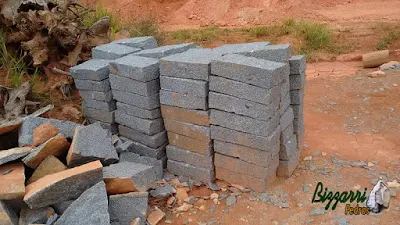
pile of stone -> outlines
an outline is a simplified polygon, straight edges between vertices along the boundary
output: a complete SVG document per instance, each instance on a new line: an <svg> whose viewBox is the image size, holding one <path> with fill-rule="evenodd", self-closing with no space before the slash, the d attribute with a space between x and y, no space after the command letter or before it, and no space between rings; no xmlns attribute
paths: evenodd
<svg viewBox="0 0 400 225"><path fill-rule="evenodd" d="M86 126L66 121L34 117L26 120L18 130L19 147L0 151L0 216L0 224L55 224L59 225L82 224L130 224L135 221L139 224L146 224L148 197L147 190L154 186L155 181L163 176L163 165L152 158L140 156L134 153L127 152L123 155L119 155L116 151L126 148L123 142L108 129L104 129L99 122Z"/></svg>
<svg viewBox="0 0 400 225"><path fill-rule="evenodd" d="M167 167L169 171L175 174L187 177L204 182L211 182L215 179L213 157L214 153L210 133L210 129L208 103L209 81L210 69L211 60L219 57L220 55L209 49L199 49L191 49L183 53L172 55L161 59L160 70L161 75L160 80L161 89L160 94L160 99L164 123L168 134L169 144L166 148L168 160Z"/></svg>

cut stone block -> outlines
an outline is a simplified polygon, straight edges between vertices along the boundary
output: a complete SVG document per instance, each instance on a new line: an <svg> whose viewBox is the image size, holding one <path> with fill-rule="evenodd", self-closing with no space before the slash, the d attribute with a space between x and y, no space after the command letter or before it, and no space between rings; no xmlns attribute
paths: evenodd
<svg viewBox="0 0 400 225"><path fill-rule="evenodd" d="M132 152L124 152L120 154L120 162L129 162L142 164L154 167L156 174L156 178L157 180L161 180L163 177L163 172L164 164L162 160L163 159L159 160L158 159L140 155Z"/></svg>
<svg viewBox="0 0 400 225"><path fill-rule="evenodd" d="M67 155L66 159L68 167L73 167L97 160L101 160L104 165L108 165L114 163L118 161L118 156L116 151L113 145L112 146L111 133L104 129L97 123L94 124L80 127L76 128L74 137L70 148Z"/></svg>
<svg viewBox="0 0 400 225"><path fill-rule="evenodd" d="M133 54L140 56L159 59L167 56L179 53L184 52L191 48L195 48L197 46L193 43L186 43L182 44L172 45L163 46L156 48L144 50Z"/></svg>
<svg viewBox="0 0 400 225"><path fill-rule="evenodd" d="M177 134L172 132L168 132L168 139L170 144L189 151L203 155L208 156L212 155L213 150L212 149L212 141L210 140L199 140L195 139L185 136Z"/></svg>
<svg viewBox="0 0 400 225"><path fill-rule="evenodd" d="M171 77L165 76L160 76L160 83L161 89L173 92L175 92L183 94L189 94L197 97L206 98L208 94L208 82L204 81L188 79Z"/></svg>
<svg viewBox="0 0 400 225"><path fill-rule="evenodd" d="M304 118L304 104L300 105L291 105L293 110L294 116L294 118L298 119L299 118Z"/></svg>
<svg viewBox="0 0 400 225"><path fill-rule="evenodd" d="M294 133L304 133L304 128L305 130L304 123L304 119L302 118L296 118L298 119L294 119L293 122L294 129Z"/></svg>
<svg viewBox="0 0 400 225"><path fill-rule="evenodd" d="M128 115L117 109L116 114L116 121L117 123L133 129L139 131L148 135L152 135L160 132L164 130L163 118L160 118L152 120L144 119Z"/></svg>
<svg viewBox="0 0 400 225"><path fill-rule="evenodd" d="M0 200L0 224L5 225L18 225L18 216L17 214L7 202L3 201Z"/></svg>
<svg viewBox="0 0 400 225"><path fill-rule="evenodd" d="M231 96L214 92L209 92L209 107L213 109L217 109L222 110L227 112L250 117L257 120L268 121L275 114L278 109L279 105L279 99L277 99L272 103L268 105L264 105L259 103Z"/></svg>
<svg viewBox="0 0 400 225"><path fill-rule="evenodd" d="M82 125L68 121L64 121L60 120L44 118L40 117L33 117L35 118L30 118L25 121L19 129L19 146L28 145L32 145L33 143L33 137L32 137L34 129L44 123L48 122L52 124L57 127L61 134L62 134L67 138L72 138L74 134L75 128Z"/></svg>
<svg viewBox="0 0 400 225"><path fill-rule="evenodd" d="M110 69L111 73L126 77L137 81L146 82L159 78L159 60L157 59L142 57L134 55L129 55L118 59L110 63Z"/></svg>
<svg viewBox="0 0 400 225"><path fill-rule="evenodd" d="M147 119L156 119L161 117L161 112L159 108L154 109L152 110L148 110L130 105L124 103L118 102L117 103L117 107L118 111L120 111L128 115L140 118Z"/></svg>
<svg viewBox="0 0 400 225"><path fill-rule="evenodd" d="M210 49L189 49L188 51L178 54L176 54L162 58L160 63L160 71L161 75L172 77L176 77L183 78L199 80L208 81L208 77L210 73L210 66L211 60L221 57L222 55Z"/></svg>
<svg viewBox="0 0 400 225"><path fill-rule="evenodd" d="M129 128L125 126L119 125L119 131L120 135L130 139L141 144L154 149L158 148L163 145L167 142L167 136L166 131L163 131L153 135L147 135L139 131ZM141 154L138 152L134 152L139 154Z"/></svg>
<svg viewBox="0 0 400 225"><path fill-rule="evenodd" d="M25 203L31 208L38 208L50 205L68 200L77 198L86 190L99 182L103 180L102 166L99 160L84 165L46 176L27 186L24 198Z"/></svg>
<svg viewBox="0 0 400 225"><path fill-rule="evenodd" d="M264 137L245 133L218 126L211 125L211 137L216 140L223 141L235 144L242 145L252 148L259 149L267 151L270 151L272 147L275 143L279 142L280 135L280 128L279 126L273 131L269 137Z"/></svg>
<svg viewBox="0 0 400 225"><path fill-rule="evenodd" d="M88 118L86 118L89 124L93 124L98 123L103 129L107 130L113 134L118 134L118 125L115 123L110 123L112 124L103 122L102 121L87 117Z"/></svg>
<svg viewBox="0 0 400 225"><path fill-rule="evenodd" d="M108 212L108 201L104 182L101 181L90 188L83 192L81 196L71 204L58 220L56 221L54 225L62 225L83 224L110 225L110 216Z"/></svg>
<svg viewBox="0 0 400 225"><path fill-rule="evenodd" d="M167 163L167 167L168 171L174 174L181 176L188 177L194 180L199 181L206 183L211 183L215 180L215 176L214 169L206 169L198 167L196 167L192 165L168 159Z"/></svg>
<svg viewBox="0 0 400 225"><path fill-rule="evenodd" d="M70 145L66 138L65 138L63 134L59 134L54 137L50 139L46 142L36 148L29 154L21 160L29 167L35 169L38 167L47 156L52 155L58 157L60 157L66 154Z"/></svg>
<svg viewBox="0 0 400 225"><path fill-rule="evenodd" d="M109 66L110 60L96 59L92 59L76 66L70 68L70 70L71 74L74 79L85 80L101 81L107 79L109 74Z"/></svg>
<svg viewBox="0 0 400 225"><path fill-rule="evenodd" d="M280 105L280 113L282 117L283 115L287 110L288 108L291 104L290 97L290 93L286 93L288 94L282 99L281 98Z"/></svg>
<svg viewBox="0 0 400 225"><path fill-rule="evenodd" d="M142 49L138 48L134 48L126 46L113 43L109 43L111 44L106 44L98 46L92 49L92 58L95 59L101 59L114 60L133 53L138 52Z"/></svg>
<svg viewBox="0 0 400 225"><path fill-rule="evenodd" d="M193 110L176 107L164 105L161 105L161 110L162 116L164 119L168 119L189 123L196 125L205 126L210 126L209 116L209 112L207 111L197 110Z"/></svg>
<svg viewBox="0 0 400 225"><path fill-rule="evenodd" d="M279 124L279 118L280 114L276 113L270 120L266 121L262 121L258 120L245 116L243 116L218 110L212 109L210 115L210 119L213 125L217 125L241 132L262 136L268 137L274 130Z"/></svg>
<svg viewBox="0 0 400 225"><path fill-rule="evenodd" d="M131 192L138 190L143 191L147 191L151 186L157 179L157 169L152 166L142 164L138 163L126 162L121 162L103 168L103 175L107 188L107 192L110 194L121 194Z"/></svg>
<svg viewBox="0 0 400 225"><path fill-rule="evenodd" d="M277 176L282 177L289 178L292 174L298 165L300 158L300 151L298 151L292 155L288 161L285 161L281 160L278 167L277 172Z"/></svg>
<svg viewBox="0 0 400 225"><path fill-rule="evenodd" d="M302 90L291 90L290 93L291 100L291 104L298 105L303 105L304 103L304 89L300 89Z"/></svg>
<svg viewBox="0 0 400 225"><path fill-rule="evenodd" d="M154 95L158 93L160 89L160 83L159 79L155 79L147 82L138 81L122 76L111 74L110 75L110 79L111 87L113 91L116 90L129 92L140 95L145 96L150 96Z"/></svg>
<svg viewBox="0 0 400 225"><path fill-rule="evenodd" d="M159 147L157 148L152 148L142 144L134 141L129 140L124 143L125 144L130 145L128 146L127 147L127 151L143 156L157 159L158 160L162 160L165 156L165 147L167 144L166 140L165 143ZM164 164L165 166L165 162L163 162ZM122 156L121 154L120 158Z"/></svg>
<svg viewBox="0 0 400 225"><path fill-rule="evenodd" d="M115 110L116 108L116 101L114 100L109 101L111 102L106 102L89 99L84 99L82 103L83 107L85 107L94 109L101 110L105 111L106 110L110 112Z"/></svg>
<svg viewBox="0 0 400 225"><path fill-rule="evenodd" d="M177 121L176 120L164 119L164 123L165 127L166 130L171 132L186 136L199 140L209 140L211 139L210 134L210 128L205 126L200 126L188 123Z"/></svg>
<svg viewBox="0 0 400 225"><path fill-rule="evenodd" d="M140 222L139 225L145 225L147 209L148 205L148 192L133 192L125 194L118 195L114 195L110 196L109 203L109 211L111 220L111 224L119 224L123 225L125 224L129 224L137 218L140 218Z"/></svg>
<svg viewBox="0 0 400 225"><path fill-rule="evenodd" d="M27 207L23 207L20 212L19 225L39 224L45 224L51 216L53 216L55 213L54 209L48 206L46 207L35 209L31 209Z"/></svg>
<svg viewBox="0 0 400 225"><path fill-rule="evenodd" d="M92 118L96 118L94 119L99 120L106 123L115 123L115 111L109 112L111 111L106 110L102 110L90 108L84 107L83 110L83 114L87 117Z"/></svg>
<svg viewBox="0 0 400 225"><path fill-rule="evenodd" d="M110 90L106 92L92 91L83 90L79 90L80 96L84 99L91 99L99 101L110 102L112 99L113 101L112 91Z"/></svg>
<svg viewBox="0 0 400 225"><path fill-rule="evenodd" d="M64 213L75 200L65 200L67 201L60 202L52 205L52 206L57 214L61 215L64 214Z"/></svg>
<svg viewBox="0 0 400 225"><path fill-rule="evenodd" d="M281 83L284 74L289 74L290 72L289 65L284 63L274 62L256 58L239 55L231 54L233 55L226 55L217 60L213 60L211 64L211 74L242 82L264 88L269 89Z"/></svg>
<svg viewBox="0 0 400 225"><path fill-rule="evenodd" d="M94 91L105 92L109 91L111 88L109 79L105 79L101 81L86 80L74 79L75 85L77 89L82 90Z"/></svg>
<svg viewBox="0 0 400 225"><path fill-rule="evenodd" d="M157 46L157 41L154 37L150 36L146 36L144 37L138 37L132 38L122 39L112 42L113 43L127 46L135 48L145 49L149 49L156 48Z"/></svg>
<svg viewBox="0 0 400 225"><path fill-rule="evenodd" d="M113 90L113 95L115 99L119 102L145 109L150 110L152 110L160 107L160 99L159 94L156 94L148 97L124 91Z"/></svg>
<svg viewBox="0 0 400 225"><path fill-rule="evenodd" d="M268 42L254 42L250 43L230 44L223 45L215 48L212 50L222 55L231 54L241 54L248 53L261 50L268 46L269 46L270 43Z"/></svg>
<svg viewBox="0 0 400 225"><path fill-rule="evenodd" d="M192 165L193 166L210 170L214 169L213 156L206 156L183 149L177 147L172 145L167 145L166 148L167 157L168 159Z"/></svg>
<svg viewBox="0 0 400 225"><path fill-rule="evenodd" d="M284 161L288 161L296 152L298 152L297 144L297 140L296 135L292 135L292 136L290 139L283 143L281 143L281 146L279 154L279 159Z"/></svg>
<svg viewBox="0 0 400 225"><path fill-rule="evenodd" d="M305 146L304 139L304 131L302 132L296 133L297 141L297 146L300 152L304 147Z"/></svg>
<svg viewBox="0 0 400 225"><path fill-rule="evenodd" d="M306 75L307 74L304 73L300 74L290 75L290 89L293 90L299 90L304 88L306 83Z"/></svg>
<svg viewBox="0 0 400 225"><path fill-rule="evenodd" d="M287 63L291 57L292 55L291 49L291 45L289 44L280 44L276 45L269 45L262 49L244 53L241 53L244 55L262 59L271 61Z"/></svg>
<svg viewBox="0 0 400 225"><path fill-rule="evenodd" d="M293 122L286 127L287 128L282 128L282 125L281 128L281 138L280 138L282 143L285 143L288 139L292 137L294 133Z"/></svg>
<svg viewBox="0 0 400 225"><path fill-rule="evenodd" d="M160 103L164 105L168 105L173 106L180 107L188 109L196 109L207 110L208 108L207 99L204 97L198 97L194 95L185 93L185 94L174 92L168 91L161 89L160 92Z"/></svg>
<svg viewBox="0 0 400 225"><path fill-rule="evenodd" d="M19 148L14 148L7 150L1 150L0 153L0 165L19 159L27 155L33 151L33 150L35 150L30 147L23 147Z"/></svg>
<svg viewBox="0 0 400 225"><path fill-rule="evenodd" d="M280 123L281 129L285 129L287 127L291 124L293 123L294 117L293 111L291 107L289 106L285 112L281 117L280 119Z"/></svg>
<svg viewBox="0 0 400 225"><path fill-rule="evenodd" d="M67 168L59 159L52 155L50 155L46 157L36 169L33 173L32 175L27 182L27 184L33 183L34 182L47 175L48 175L60 172L66 170Z"/></svg>
<svg viewBox="0 0 400 225"><path fill-rule="evenodd" d="M290 74L304 74L306 70L306 57L303 55L295 55L297 56L292 56L289 61L290 67Z"/></svg>
<svg viewBox="0 0 400 225"><path fill-rule="evenodd" d="M56 127L52 124L47 122L35 128L32 135L33 135L33 144L34 146L38 146L44 143L50 139L51 138L57 135L59 132L58 128Z"/></svg>
<svg viewBox="0 0 400 225"><path fill-rule="evenodd" d="M290 89L290 78L286 79L284 79L280 86L281 90L281 96L280 96L282 100L288 93L289 95Z"/></svg>
<svg viewBox="0 0 400 225"><path fill-rule="evenodd" d="M15 163L10 163L0 166L0 200L7 200L22 199L24 195L25 191L25 178L24 167L23 163L17 162ZM1 222L1 216L0 219Z"/></svg>
<svg viewBox="0 0 400 225"><path fill-rule="evenodd" d="M280 144L278 141L271 149L271 151L268 151L251 148L244 146L221 141L214 140L214 151L222 154L237 158L249 163L252 163L259 166L265 167L269 166L279 153L280 149Z"/></svg>
<svg viewBox="0 0 400 225"><path fill-rule="evenodd" d="M247 100L252 101L266 105L268 105L273 102L280 98L280 86L278 85L269 89L262 88L252 85L237 81L216 76L210 76L210 80L209 87L210 91L224 94Z"/></svg>

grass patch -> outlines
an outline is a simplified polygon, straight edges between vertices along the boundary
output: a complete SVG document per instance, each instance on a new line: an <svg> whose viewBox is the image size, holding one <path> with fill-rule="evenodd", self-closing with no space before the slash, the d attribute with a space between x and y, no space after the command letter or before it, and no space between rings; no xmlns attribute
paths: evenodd
<svg viewBox="0 0 400 225"><path fill-rule="evenodd" d="M117 18L109 11L105 8L101 2L99 2L94 10L94 11L87 13L83 18L83 23L86 28L89 28L95 23L102 18L108 16L110 17L110 30L115 33L121 28L121 26Z"/></svg>
<svg viewBox="0 0 400 225"><path fill-rule="evenodd" d="M213 41L217 39L218 37L226 35L231 31L227 29L221 29L217 27L206 27L208 28L198 29L189 29L173 31L170 35L174 42L189 42L204 43L208 43Z"/></svg>
<svg viewBox="0 0 400 225"><path fill-rule="evenodd" d="M378 43L376 47L377 50L382 50L387 49L390 44L396 41L399 41L400 39L400 31L390 31L388 35L380 40Z"/></svg>
<svg viewBox="0 0 400 225"><path fill-rule="evenodd" d="M164 41L163 33L160 30L158 24L156 20L151 18L142 18L137 20L130 25L128 29L131 37L152 36L154 36L160 44Z"/></svg>

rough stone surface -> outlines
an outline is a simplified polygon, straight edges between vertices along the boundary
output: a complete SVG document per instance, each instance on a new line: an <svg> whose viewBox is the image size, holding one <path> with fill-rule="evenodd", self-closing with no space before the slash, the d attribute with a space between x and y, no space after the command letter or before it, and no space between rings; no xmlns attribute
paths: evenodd
<svg viewBox="0 0 400 225"><path fill-rule="evenodd" d="M48 122L52 124L57 127L61 134L62 134L67 138L72 138L76 127L81 126L80 124L75 123L68 121L64 121L60 120L52 119L38 117L34 117L26 120L19 129L19 146L28 145L32 145L33 143L33 139L32 137L34 129L40 125L44 123Z"/></svg>
<svg viewBox="0 0 400 225"><path fill-rule="evenodd" d="M49 155L43 160L33 173L26 183L29 184L34 182L47 175L48 175L60 172L66 170L67 168L59 159L52 155Z"/></svg>
<svg viewBox="0 0 400 225"><path fill-rule="evenodd" d="M5 225L17 225L18 223L18 216L17 214L8 203L5 202L0 200L0 224Z"/></svg>
<svg viewBox="0 0 400 225"><path fill-rule="evenodd" d="M162 105L161 108L162 117L165 119L169 119L173 120L178 121L189 123L196 125L205 126L210 126L209 116L209 112L207 111L197 110L193 110L176 107L164 105Z"/></svg>
<svg viewBox="0 0 400 225"><path fill-rule="evenodd" d="M258 120L245 116L243 116L218 110L212 109L210 115L210 119L213 125L216 125L231 129L238 131L256 135L268 137L271 133L279 124L279 118L280 114L276 113L270 120L266 121L262 121Z"/></svg>
<svg viewBox="0 0 400 225"><path fill-rule="evenodd" d="M115 99L119 102L145 109L150 110L156 109L156 108L160 107L160 101L159 94L156 94L148 97L124 91L113 90L113 95Z"/></svg>
<svg viewBox="0 0 400 225"><path fill-rule="evenodd" d="M237 131L231 130L227 128L212 125L211 128L211 137L216 140L223 141L235 144L242 145L252 148L264 150L269 151L274 144L279 140L280 127L278 126L272 133L269 137L258 136Z"/></svg>
<svg viewBox="0 0 400 225"><path fill-rule="evenodd" d="M208 82L204 81L188 79L183 78L179 78L164 76L160 76L160 83L161 89L173 92L175 92L183 94L189 94L197 97L206 98L208 94Z"/></svg>
<svg viewBox="0 0 400 225"><path fill-rule="evenodd" d="M66 159L68 167L72 167L84 164L91 161L100 160L104 165L108 165L117 161L118 161L118 156L116 151L112 143L111 137L111 133L104 129L97 123L91 125L79 127L76 129L74 137Z"/></svg>
<svg viewBox="0 0 400 225"><path fill-rule="evenodd" d="M19 148L14 148L7 150L1 150L0 153L0 165L16 160L25 156L32 152L34 150L30 147L21 147Z"/></svg>
<svg viewBox="0 0 400 225"><path fill-rule="evenodd" d="M239 54L252 52L264 49L265 47L269 46L270 43L268 42L254 42L250 43L230 44L228 44L214 48L213 51L223 55L230 54Z"/></svg>
<svg viewBox="0 0 400 225"><path fill-rule="evenodd" d="M186 163L192 165L196 167L212 170L214 168L213 157L211 156L206 156L196 153L182 149L172 145L167 145L166 148L167 158L178 162Z"/></svg>
<svg viewBox="0 0 400 225"><path fill-rule="evenodd" d="M300 104L302 105L291 105L293 110L294 116L294 118L298 119L299 118L303 118L304 108L304 104Z"/></svg>
<svg viewBox="0 0 400 225"><path fill-rule="evenodd" d="M195 48L197 46L193 43L186 43L182 44L172 45L163 46L156 48L144 50L133 54L140 56L159 59L167 56L179 53L184 52L191 48Z"/></svg>
<svg viewBox="0 0 400 225"><path fill-rule="evenodd" d="M163 177L163 167L164 169L163 161L158 159L140 155L132 152L124 152L120 154L120 162L130 162L142 164L154 167L156 174L156 178L157 180L161 180Z"/></svg>
<svg viewBox="0 0 400 225"><path fill-rule="evenodd" d="M156 94L159 92L160 86L159 79L156 79L146 82L139 81L135 80L122 76L111 74L110 75L110 81L111 87L113 91L116 90L129 92L140 95L145 96L151 96Z"/></svg>
<svg viewBox="0 0 400 225"><path fill-rule="evenodd" d="M116 108L116 101L114 100L112 100L108 102L99 101L91 99L84 99L82 103L82 105L86 108L91 108L99 110L108 111L110 112L115 110Z"/></svg>
<svg viewBox="0 0 400 225"><path fill-rule="evenodd" d="M55 223L55 225L89 224L104 225L110 225L110 216L108 212L108 202L105 185L103 181L101 181L94 185L90 188L83 192L81 196L71 204L58 220Z"/></svg>
<svg viewBox="0 0 400 225"><path fill-rule="evenodd" d="M161 89L160 92L160 103L164 105L168 105L173 106L180 107L188 109L196 109L207 110L208 108L207 99L204 97L198 97L194 95L185 93L181 93L173 92Z"/></svg>
<svg viewBox="0 0 400 225"><path fill-rule="evenodd" d="M110 69L111 73L126 77L135 80L143 82L147 82L159 78L159 60L157 59L142 57L133 55L129 55L118 59L110 63Z"/></svg>
<svg viewBox="0 0 400 225"><path fill-rule="evenodd" d="M143 156L153 158L160 160L162 160L165 156L165 149L166 143L163 145L157 148L151 148L142 144L130 140L126 138L123 139L126 139L121 147L123 147L124 148L122 152L119 153L130 152ZM163 161L163 162L164 167L167 163ZM120 160L123 155L122 153L120 156ZM118 149L117 147L117 151L118 153Z"/></svg>
<svg viewBox="0 0 400 225"><path fill-rule="evenodd" d="M295 55L297 56L292 56L289 61L290 67L290 74L304 74L306 70L306 57L303 55Z"/></svg>
<svg viewBox="0 0 400 225"><path fill-rule="evenodd" d="M163 131L156 134L150 136L130 128L123 126L119 125L119 131L120 135L130 139L135 142L137 142L147 147L156 149L164 145L167 141L167 136L166 131ZM141 155L143 155L138 152L134 152Z"/></svg>
<svg viewBox="0 0 400 225"><path fill-rule="evenodd" d="M168 139L170 144L189 151L203 155L208 156L212 155L212 141L210 140L198 140L185 136L177 134L172 132L168 132Z"/></svg>
<svg viewBox="0 0 400 225"><path fill-rule="evenodd" d="M211 74L242 82L264 88L269 89L281 83L282 77L286 74L290 73L289 65L284 63L274 62L256 58L239 55L231 54L233 55L226 55L217 60L213 60L211 64Z"/></svg>
<svg viewBox="0 0 400 225"><path fill-rule="evenodd" d="M290 75L290 90L296 90L303 89L305 87L306 81L306 75L307 74L304 73L300 74Z"/></svg>
<svg viewBox="0 0 400 225"><path fill-rule="evenodd" d="M105 92L109 91L111 88L109 79L101 80L103 81L86 80L74 79L74 82L77 89L82 90L94 91Z"/></svg>
<svg viewBox="0 0 400 225"><path fill-rule="evenodd" d="M209 87L210 91L224 94L247 100L252 101L266 105L268 105L273 102L280 98L279 96L280 92L280 86L278 85L269 89L263 88L237 81L217 76L210 76L210 80Z"/></svg>
<svg viewBox="0 0 400 225"><path fill-rule="evenodd" d="M111 223L121 224L132 224L130 223L136 219L134 218L140 218L140 225L144 225L146 220L146 216L148 203L148 192L133 192L125 194L118 195L114 195L110 196L109 203L109 210L111 221Z"/></svg>
<svg viewBox="0 0 400 225"><path fill-rule="evenodd" d="M277 171L277 176L289 178L292 174L296 168L299 162L300 156L300 151L296 151L287 161L280 160L280 162Z"/></svg>
<svg viewBox="0 0 400 225"><path fill-rule="evenodd" d="M304 119L302 118L297 118L293 120L294 132L295 133L304 133Z"/></svg>
<svg viewBox="0 0 400 225"><path fill-rule="evenodd" d="M70 146L69 142L67 140L64 136L63 134L58 134L33 150L32 152L22 159L22 160L25 164L26 165L31 168L36 169L45 158L50 155L55 155L53 156L59 157L64 156Z"/></svg>
<svg viewBox="0 0 400 225"><path fill-rule="evenodd" d="M200 126L189 123L182 122L168 119L164 119L165 130L175 133L193 138L199 140L209 140L211 139L210 134L210 128L205 126Z"/></svg>
<svg viewBox="0 0 400 225"><path fill-rule="evenodd" d="M280 119L280 123L281 129L285 129L286 128L291 124L292 124L294 119L294 115L293 112L292 107L289 106L283 114Z"/></svg>
<svg viewBox="0 0 400 225"><path fill-rule="evenodd" d="M107 130L113 134L117 134L118 132L118 125L115 123L110 123L112 124L103 122L102 121L87 117L86 119L88 120L89 124L93 124L98 123L103 129Z"/></svg>
<svg viewBox="0 0 400 225"><path fill-rule="evenodd" d="M208 81L208 77L210 73L210 66L211 60L219 58L222 55L210 49L190 49L187 51L179 54L175 54L170 56L165 57L161 59L160 70L161 75L172 77L177 77L191 79Z"/></svg>
<svg viewBox="0 0 400 225"><path fill-rule="evenodd" d="M195 166L180 162L168 159L167 164L168 171L169 171L174 174L186 177L188 177L194 180L203 182L207 183L212 182L216 179L215 178L214 170L207 169L196 167Z"/></svg>
<svg viewBox="0 0 400 225"><path fill-rule="evenodd" d="M150 191L150 195L153 197L158 198L165 198L170 196L175 193L176 193L176 190L173 185L172 185L168 183L161 187L157 187L156 189Z"/></svg>
<svg viewBox="0 0 400 225"><path fill-rule="evenodd" d="M290 89L290 79L288 76L288 79L283 79L283 81L280 86L281 96L280 96L282 100L288 93L289 95Z"/></svg>
<svg viewBox="0 0 400 225"><path fill-rule="evenodd" d="M43 124L42 124L35 128L32 135L33 137L33 144L34 146L38 146L44 143L50 139L51 138L57 135L59 132L58 128L56 127L52 124L48 122Z"/></svg>
<svg viewBox="0 0 400 225"><path fill-rule="evenodd" d="M19 225L39 224L45 224L49 218L50 217L55 214L55 213L54 209L48 206L46 207L35 209L29 209L28 207L24 207L21 209L19 221Z"/></svg>
<svg viewBox="0 0 400 225"><path fill-rule="evenodd" d="M61 215L64 214L64 213L75 200L67 200L65 201L53 204L52 206L57 214Z"/></svg>
<svg viewBox="0 0 400 225"><path fill-rule="evenodd" d="M281 99L280 104L280 112L281 116L286 112L288 108L291 104L290 97L290 93L288 92L286 96Z"/></svg>
<svg viewBox="0 0 400 225"><path fill-rule="evenodd" d="M304 89L300 89L302 90L291 90L290 92L291 104L299 105L303 105L304 103Z"/></svg>
<svg viewBox="0 0 400 225"><path fill-rule="evenodd" d="M46 176L27 186L24 198L25 203L31 208L39 208L72 199L78 198L85 190L103 180L101 161L96 161L84 165Z"/></svg>
<svg viewBox="0 0 400 225"><path fill-rule="evenodd" d="M146 36L144 37L138 37L132 38L122 39L112 42L113 43L127 46L135 48L145 49L149 49L156 48L157 46L157 41L154 37L150 36Z"/></svg>
<svg viewBox="0 0 400 225"><path fill-rule="evenodd" d="M285 142L290 138L291 138L294 133L293 122L289 124L290 125L285 128L284 127L283 129L281 125L281 137L280 140L284 142Z"/></svg>
<svg viewBox="0 0 400 225"><path fill-rule="evenodd" d="M278 62L282 62L287 63L291 57L292 55L291 50L291 46L288 44L280 44L276 45L269 45L262 49L249 52L240 53L246 56L249 56L261 59Z"/></svg>
<svg viewBox="0 0 400 225"><path fill-rule="evenodd" d="M0 166L0 200L7 200L20 199L24 196L25 190L25 172L23 163L17 162L14 163L10 163Z"/></svg>
<svg viewBox="0 0 400 225"><path fill-rule="evenodd" d="M264 105L259 103L231 96L214 92L209 92L209 107L213 109L217 109L236 114L241 115L247 116L257 120L268 121L275 114L278 109L279 105L279 99L274 100L274 102L268 105Z"/></svg>
<svg viewBox="0 0 400 225"><path fill-rule="evenodd" d="M279 159L284 161L288 161L296 152L299 152L297 146L297 142L296 135L292 135L292 136L290 139L283 143L281 143L281 146L279 154Z"/></svg>
<svg viewBox="0 0 400 225"><path fill-rule="evenodd" d="M117 44L113 43L102 45L96 47L92 49L92 58L95 59L99 59L114 60L133 53L138 52L142 49L138 48L135 48Z"/></svg>
<svg viewBox="0 0 400 225"><path fill-rule="evenodd" d="M145 119L156 119L161 117L161 112L159 108L153 109L154 110L149 110L126 104L125 103L117 102L117 107L118 111L121 111L126 114L132 116Z"/></svg>
<svg viewBox="0 0 400 225"><path fill-rule="evenodd" d="M113 100L112 92L111 90L104 92L97 91L79 90L80 96L84 99L91 99L99 101L109 102L112 100Z"/></svg>
<svg viewBox="0 0 400 225"><path fill-rule="evenodd" d="M110 112L109 110L102 110L85 107L83 109L83 114L87 117L91 118L95 118L97 120L107 123L115 123L115 111Z"/></svg>
<svg viewBox="0 0 400 225"><path fill-rule="evenodd" d="M71 74L74 79L87 80L101 81L107 79L109 74L109 66L110 60L96 59L92 59L71 68L70 69Z"/></svg>
<svg viewBox="0 0 400 225"><path fill-rule="evenodd" d="M146 134L151 135L158 133L164 130L163 118L159 118L152 120L144 119L132 116L126 114L121 111L117 110L116 113L116 121L117 123L136 130Z"/></svg>

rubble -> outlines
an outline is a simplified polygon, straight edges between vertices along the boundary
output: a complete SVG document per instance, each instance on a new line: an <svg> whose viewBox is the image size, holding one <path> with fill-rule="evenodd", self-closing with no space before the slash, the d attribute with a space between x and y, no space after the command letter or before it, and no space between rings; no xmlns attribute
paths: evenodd
<svg viewBox="0 0 400 225"><path fill-rule="evenodd" d="M20 162L14 162L0 166L0 200L8 200L19 199L23 198L26 190L25 187L25 173L24 164Z"/></svg>
<svg viewBox="0 0 400 225"><path fill-rule="evenodd" d="M36 169L32 175L28 180L26 183L29 184L34 182L47 175L53 174L56 173L66 170L67 168L62 162L53 155L49 155L44 159Z"/></svg>
<svg viewBox="0 0 400 225"><path fill-rule="evenodd" d="M109 210L111 223L129 224L136 218L140 218L140 225L144 225L146 220L146 216L148 203L148 192L132 192L127 194L115 195L111 195L109 199Z"/></svg>
<svg viewBox="0 0 400 225"><path fill-rule="evenodd" d="M25 156L32 152L34 150L30 147L23 147L21 148L15 148L7 150L4 150L0 151L0 165L16 160Z"/></svg>
<svg viewBox="0 0 400 225"><path fill-rule="evenodd" d="M33 135L32 133L33 139L33 146L38 146L46 142L47 141L51 138L57 135L59 132L58 128L56 127L52 124L48 122L45 123L37 127L33 130Z"/></svg>

